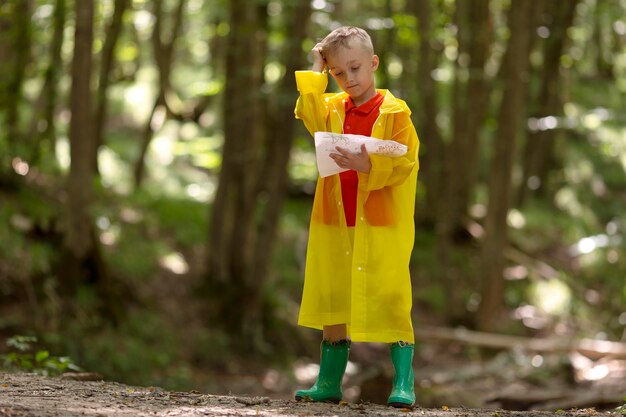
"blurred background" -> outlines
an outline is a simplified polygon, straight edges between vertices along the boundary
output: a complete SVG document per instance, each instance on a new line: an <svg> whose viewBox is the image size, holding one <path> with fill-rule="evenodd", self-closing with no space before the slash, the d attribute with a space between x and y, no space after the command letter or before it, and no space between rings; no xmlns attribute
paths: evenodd
<svg viewBox="0 0 626 417"><path fill-rule="evenodd" d="M312 139L292 114L297 95L293 71L309 68L308 51L331 30L343 24L367 28L381 61L376 84L408 102L421 143L415 246L411 263L417 343L415 363L418 403L424 406L498 406L515 409L619 406L626 395L626 0L343 0L101 0L0 0L0 365L6 369L55 374L80 368L119 382L214 393L242 393L290 399L295 389L311 384L317 373L320 332L296 326L302 284L308 222L317 174ZM346 400L385 402L393 372L386 345L354 343L345 383Z"/></svg>

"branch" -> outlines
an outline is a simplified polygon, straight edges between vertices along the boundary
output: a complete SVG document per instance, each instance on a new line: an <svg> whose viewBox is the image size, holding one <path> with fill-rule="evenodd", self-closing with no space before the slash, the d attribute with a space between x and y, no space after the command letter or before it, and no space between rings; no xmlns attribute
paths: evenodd
<svg viewBox="0 0 626 417"><path fill-rule="evenodd" d="M520 348L527 351L546 352L550 353L575 351L590 358L596 359L606 356L610 356L617 359L626 359L626 343L591 339L569 340L561 338L554 338L536 339L474 331L460 328L456 329L436 327L424 327L415 329L416 337L433 340L451 341L486 347L506 349Z"/></svg>

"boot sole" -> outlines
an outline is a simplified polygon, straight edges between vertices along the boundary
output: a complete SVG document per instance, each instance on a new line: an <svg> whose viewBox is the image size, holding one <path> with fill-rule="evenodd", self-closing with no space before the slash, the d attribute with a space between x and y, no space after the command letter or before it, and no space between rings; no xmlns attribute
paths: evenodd
<svg viewBox="0 0 626 417"><path fill-rule="evenodd" d="M295 400L301 402L317 402L328 403L339 404L341 400L341 399L332 398L316 400L309 396L297 396L296 395Z"/></svg>
<svg viewBox="0 0 626 417"><path fill-rule="evenodd" d="M388 406L396 408L399 408L414 409L415 405L413 404L398 402L391 402L387 404L389 405Z"/></svg>

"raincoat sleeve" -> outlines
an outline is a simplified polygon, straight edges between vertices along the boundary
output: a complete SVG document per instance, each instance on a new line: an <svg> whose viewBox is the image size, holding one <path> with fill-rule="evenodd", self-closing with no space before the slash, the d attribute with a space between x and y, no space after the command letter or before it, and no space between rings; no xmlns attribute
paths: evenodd
<svg viewBox="0 0 626 417"><path fill-rule="evenodd" d="M410 114L406 112L393 114L393 126L390 137L383 138L396 141L409 147L407 153L401 157L389 157L380 155L370 154L371 169L369 173L365 173L359 172L359 187L363 188L367 191L371 191L383 188L389 186L394 186L402 184L410 175L414 169L418 171L419 165L418 157L419 141L417 134L410 118Z"/></svg>
<svg viewBox="0 0 626 417"><path fill-rule="evenodd" d="M328 113L328 108L323 98L323 95L327 87L328 82L328 78L327 74L313 71L296 71L295 74L297 88L300 94L296 104L295 112L295 117L302 120L309 132L313 135L318 131L326 131L326 121Z"/></svg>

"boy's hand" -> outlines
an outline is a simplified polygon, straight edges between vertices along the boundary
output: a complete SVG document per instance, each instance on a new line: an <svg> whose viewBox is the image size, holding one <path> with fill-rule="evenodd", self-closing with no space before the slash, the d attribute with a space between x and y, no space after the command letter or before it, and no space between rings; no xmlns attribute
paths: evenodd
<svg viewBox="0 0 626 417"><path fill-rule="evenodd" d="M360 153L352 153L345 149L337 146L336 149L339 153L332 153L329 155L336 163L339 167L353 170L365 173L369 173L371 169L371 163L369 159L369 155L364 144L362 144Z"/></svg>
<svg viewBox="0 0 626 417"><path fill-rule="evenodd" d="M313 65L312 70L318 72L322 72L326 66L326 62L322 54L322 48L320 42L314 46L311 52L311 56L313 61Z"/></svg>

